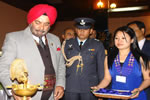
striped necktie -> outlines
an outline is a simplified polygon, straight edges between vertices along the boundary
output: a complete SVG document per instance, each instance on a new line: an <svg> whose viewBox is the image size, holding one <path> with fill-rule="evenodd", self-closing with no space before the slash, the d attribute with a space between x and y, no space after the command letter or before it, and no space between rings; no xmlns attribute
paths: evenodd
<svg viewBox="0 0 150 100"><path fill-rule="evenodd" d="M39 43L42 48L44 48L44 46L45 46L43 42L42 37L39 37Z"/></svg>

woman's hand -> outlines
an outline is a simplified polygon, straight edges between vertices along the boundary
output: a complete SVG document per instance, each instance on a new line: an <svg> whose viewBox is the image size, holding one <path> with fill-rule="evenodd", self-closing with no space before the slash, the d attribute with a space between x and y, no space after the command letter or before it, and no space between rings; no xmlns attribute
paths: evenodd
<svg viewBox="0 0 150 100"><path fill-rule="evenodd" d="M91 87L92 91L94 92L100 89L98 86L95 86ZM98 100L103 100L103 98L98 98Z"/></svg>
<svg viewBox="0 0 150 100"><path fill-rule="evenodd" d="M94 92L100 89L98 86L95 86L91 87L92 91Z"/></svg>
<svg viewBox="0 0 150 100"><path fill-rule="evenodd" d="M132 91L131 92L132 94L131 98L135 98L139 96L140 90L137 88L136 88Z"/></svg>

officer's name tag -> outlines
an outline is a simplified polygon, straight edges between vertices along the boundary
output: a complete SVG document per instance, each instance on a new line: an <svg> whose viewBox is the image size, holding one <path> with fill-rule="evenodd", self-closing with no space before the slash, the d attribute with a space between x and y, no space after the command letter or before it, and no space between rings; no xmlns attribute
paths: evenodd
<svg viewBox="0 0 150 100"><path fill-rule="evenodd" d="M116 80L117 82L126 83L126 78L127 77L123 76L116 75Z"/></svg>

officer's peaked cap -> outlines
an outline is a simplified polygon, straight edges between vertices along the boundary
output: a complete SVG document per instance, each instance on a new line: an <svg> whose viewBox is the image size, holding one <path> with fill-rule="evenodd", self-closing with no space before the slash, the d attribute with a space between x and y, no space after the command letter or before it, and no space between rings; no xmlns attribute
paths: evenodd
<svg viewBox="0 0 150 100"><path fill-rule="evenodd" d="M87 18L83 17L82 18L78 18L74 19L75 23L75 27L79 28L80 29L88 29L92 28L95 22L95 20L91 18Z"/></svg>

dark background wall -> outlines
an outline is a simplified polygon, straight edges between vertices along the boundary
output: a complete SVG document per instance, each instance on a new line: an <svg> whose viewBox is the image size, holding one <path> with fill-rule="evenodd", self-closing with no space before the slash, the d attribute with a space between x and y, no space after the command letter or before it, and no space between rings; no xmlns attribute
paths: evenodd
<svg viewBox="0 0 150 100"><path fill-rule="evenodd" d="M0 1L0 23L1 21L0 28L0 47L1 49L5 36L6 33L20 30L24 29L27 25L26 18L27 12L14 7ZM130 16L124 17L111 17L111 15L107 15L107 13L100 12L102 13L93 12L93 14L89 17L93 16L96 21L96 23L95 28L99 31L103 30L109 28L107 29L111 32L109 33L113 33L115 29L123 25L125 25L129 22L135 20L140 20L144 22L147 28L147 30L146 34L150 34L150 14L145 15L141 12L140 14L142 15L138 16L137 16L131 12L132 13L126 13L129 15L135 15L135 16L128 17ZM60 37L61 40L61 35L65 28L70 27L74 27L74 22L70 20L71 21L59 21L57 20L56 24L53 26L51 31L54 35L55 34ZM125 14L124 12L123 14Z"/></svg>

